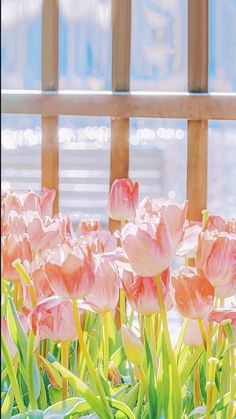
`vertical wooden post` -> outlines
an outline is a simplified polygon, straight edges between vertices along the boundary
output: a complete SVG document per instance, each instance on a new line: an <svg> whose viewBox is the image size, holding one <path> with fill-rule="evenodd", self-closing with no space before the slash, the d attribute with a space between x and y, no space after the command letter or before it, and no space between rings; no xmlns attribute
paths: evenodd
<svg viewBox="0 0 236 419"><path fill-rule="evenodd" d="M112 0L112 91L128 91L130 87L130 55L131 33L131 0ZM110 187L115 179L120 178L128 177L129 163L129 118L112 118L111 123L111 142L110 165ZM120 226L119 224L113 220L109 220L109 228L113 231Z"/></svg>
<svg viewBox="0 0 236 419"><path fill-rule="evenodd" d="M42 90L58 90L58 0L43 0L42 21ZM46 116L42 116L42 185L56 190L56 197L54 207L54 214L58 213L58 167L58 116L51 117L44 115Z"/></svg>
<svg viewBox="0 0 236 419"><path fill-rule="evenodd" d="M207 206L207 152L208 130L208 121L194 121L188 120L188 151L187 174L187 197L189 201L189 206L188 219L193 220L200 221L202 216L202 210ZM188 3L188 91L194 93L208 92L208 0L189 0Z"/></svg>

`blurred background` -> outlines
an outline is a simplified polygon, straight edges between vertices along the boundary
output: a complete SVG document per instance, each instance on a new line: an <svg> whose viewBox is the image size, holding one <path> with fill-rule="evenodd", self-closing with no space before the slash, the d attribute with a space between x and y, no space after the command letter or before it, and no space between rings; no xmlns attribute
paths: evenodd
<svg viewBox="0 0 236 419"><path fill-rule="evenodd" d="M187 0L132 0L131 90L142 91L187 91ZM74 223L83 217L98 217L104 225L108 220L104 211L107 200L109 185L110 118L64 116L59 118L60 184L60 210L71 214ZM92 90L111 90L111 0L59 0L59 89ZM156 197L171 195L182 201L186 195L187 143L186 132L187 120L130 118L130 177L140 182L142 196L149 195ZM1 46L2 66L2 89L41 89L41 48L42 0L2 0L2 42ZM41 184L41 120L39 115L6 115L2 114L2 188L23 190L31 188L40 192ZM236 121L209 121L208 194L208 207L210 211L228 217L236 215ZM236 0L209 0L209 92L236 92Z"/></svg>

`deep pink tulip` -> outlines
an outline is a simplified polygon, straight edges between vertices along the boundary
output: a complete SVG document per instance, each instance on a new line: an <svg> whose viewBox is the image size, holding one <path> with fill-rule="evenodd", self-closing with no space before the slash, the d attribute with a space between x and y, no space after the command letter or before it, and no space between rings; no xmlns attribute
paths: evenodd
<svg viewBox="0 0 236 419"><path fill-rule="evenodd" d="M198 249L196 259L196 267L204 273L215 289L215 295L219 297L228 297L233 296L236 292L236 235L231 233L222 232L220 233L215 230L211 231L207 230L199 236Z"/></svg>
<svg viewBox="0 0 236 419"><path fill-rule="evenodd" d="M57 342L68 341L72 341L77 339L77 334L74 322L73 310L73 306L71 300L63 301L59 298L54 296L40 302L31 312L29 316L30 323L33 331L35 335L40 337L40 339L45 339L49 338Z"/></svg>
<svg viewBox="0 0 236 419"><path fill-rule="evenodd" d="M85 254L82 248L78 246L72 248L67 245L59 245L49 253L45 266L45 270L48 277L49 285L56 295L64 299L83 299L90 291L95 279L93 268L91 261Z"/></svg>
<svg viewBox="0 0 236 419"><path fill-rule="evenodd" d="M107 212L108 210L108 216L112 219L119 221L123 221L133 219L135 216L135 212L138 205L139 186L137 182L132 182L128 177L123 179L116 179L113 183L110 189Z"/></svg>
<svg viewBox="0 0 236 419"><path fill-rule="evenodd" d="M101 229L101 225L99 221L98 220L90 219L82 219L79 223L77 229L77 237L84 236L90 233L90 232L94 232L99 230Z"/></svg>
<svg viewBox="0 0 236 419"><path fill-rule="evenodd" d="M166 224L162 216L161 216L157 224L149 223L145 223L137 225L129 223L121 230L121 244L128 257L132 269L138 274L142 276L154 276L161 273L168 267L171 260L172 252L168 234Z"/></svg>
<svg viewBox="0 0 236 419"><path fill-rule="evenodd" d="M12 265L12 264L16 259L20 259L22 263L25 260L32 261L32 252L29 240L27 234L16 235L8 234L2 237L2 246L1 250L2 258L2 275L5 280L12 281L16 281L20 279L20 275Z"/></svg>
<svg viewBox="0 0 236 419"><path fill-rule="evenodd" d="M212 308L214 297L214 288L204 275L196 270L196 268L188 267L181 267L180 270L172 275L172 282L174 298L175 304L178 311L185 317L192 319L203 319L209 312Z"/></svg>
<svg viewBox="0 0 236 419"><path fill-rule="evenodd" d="M131 272L126 271L124 270L121 277L122 281L122 285L128 301L130 304L133 310L141 314L148 315L161 312L158 301L156 285L156 277L143 277ZM169 278L169 268L161 274L161 284L164 301L166 297L168 292Z"/></svg>
<svg viewBox="0 0 236 419"><path fill-rule="evenodd" d="M208 321L213 321L219 323L220 323L225 320L231 320L231 325L234 337L235 345L236 343L236 306L233 306L229 308L219 308L214 310L209 313L208 317Z"/></svg>
<svg viewBox="0 0 236 419"><path fill-rule="evenodd" d="M114 264L100 257L96 260L95 277L95 281L92 287L90 292L86 298L86 301L94 311L102 313L115 310L117 304L119 299L119 280L118 271Z"/></svg>

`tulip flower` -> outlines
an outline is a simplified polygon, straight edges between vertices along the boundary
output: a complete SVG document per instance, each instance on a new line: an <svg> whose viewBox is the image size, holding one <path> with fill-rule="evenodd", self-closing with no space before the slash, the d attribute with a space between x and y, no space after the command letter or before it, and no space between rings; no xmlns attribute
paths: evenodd
<svg viewBox="0 0 236 419"><path fill-rule="evenodd" d="M30 323L34 334L42 339L51 339L57 342L72 341L77 339L77 334L74 322L73 313L73 308L71 300L66 301L62 301L59 297L54 296L40 302L31 312L29 316Z"/></svg>
<svg viewBox="0 0 236 419"><path fill-rule="evenodd" d="M190 319L184 336L183 343L186 345L192 346L193 347L201 345L203 342L202 334L201 333L198 322L197 320Z"/></svg>
<svg viewBox="0 0 236 419"><path fill-rule="evenodd" d="M159 199L151 199L147 196L140 204L137 210L136 222L143 222L147 221L155 223L158 218L162 215L166 223L167 228L171 244L172 250L176 247L183 235L185 227L187 213L188 207L188 202L184 201L181 205L177 201L167 200L163 198Z"/></svg>
<svg viewBox="0 0 236 419"><path fill-rule="evenodd" d="M188 259L194 258L196 255L198 247L198 238L200 234L202 231L202 229L199 223L191 224L188 222L189 226L186 226L184 233L175 250L175 254L180 257Z"/></svg>
<svg viewBox="0 0 236 419"><path fill-rule="evenodd" d="M134 310L141 314L148 315L160 312L160 309L157 296L156 279L155 277L143 277L138 275L134 273L123 270L121 278L122 280L122 285L128 301L132 308ZM169 268L160 275L160 277L162 290L164 301L167 296L168 286Z"/></svg>
<svg viewBox="0 0 236 419"><path fill-rule="evenodd" d="M45 265L45 270L48 278L49 284L54 293L64 299L82 299L89 293L94 282L95 278L91 262L79 245L72 248L67 245L59 245L49 253Z"/></svg>
<svg viewBox="0 0 236 419"><path fill-rule="evenodd" d="M126 355L129 361L136 365L141 365L145 358L145 351L144 346L141 340L134 332L129 326L122 325L121 327L121 331L123 343Z"/></svg>
<svg viewBox="0 0 236 419"><path fill-rule="evenodd" d="M12 265L12 264L16 259L20 259L23 263L24 260L32 261L32 253L30 243L27 234L16 235L8 234L2 237L2 275L5 280L12 281L16 281L20 279L19 273L16 270Z"/></svg>
<svg viewBox="0 0 236 419"><path fill-rule="evenodd" d="M231 233L212 231L207 230L199 236L199 243L196 258L196 267L201 270L215 288L215 295L219 297L230 297L234 295L236 291L236 235Z"/></svg>
<svg viewBox="0 0 236 419"><path fill-rule="evenodd" d="M97 258L97 261L95 271L95 280L90 292L85 299L85 300L90 306L94 311L102 313L115 310L119 297L119 280L118 271L114 264L102 258Z"/></svg>
<svg viewBox="0 0 236 419"><path fill-rule="evenodd" d="M208 280L202 273L197 271L196 268L188 267L181 267L180 270L172 275L172 282L174 298L175 304L178 311L185 317L192 319L203 319L209 312L212 308L214 297L214 288Z"/></svg>
<svg viewBox="0 0 236 419"><path fill-rule="evenodd" d="M115 236L109 231L103 230L98 230L100 231L95 231L91 232L86 235L86 239L85 241L93 253L98 253L111 252L115 250L117 246L117 240Z"/></svg>
<svg viewBox="0 0 236 419"><path fill-rule="evenodd" d="M17 352L17 348L11 336L8 325L8 320L6 316L3 316L1 319L1 329L6 342L7 347L10 354L11 358L13 358ZM28 335L27 334L29 330L29 323L27 318L24 314L20 313L18 313L19 320L26 335Z"/></svg>
<svg viewBox="0 0 236 419"><path fill-rule="evenodd" d="M138 205L139 186L137 182L132 182L129 178L125 179L118 179L114 181L111 187L109 195L108 205L107 212L108 210L108 215L111 219L119 221L123 221L133 219L135 216L135 211Z"/></svg>
<svg viewBox="0 0 236 419"><path fill-rule="evenodd" d="M98 220L90 219L84 219L80 221L77 228L77 237L82 236L84 236L90 233L90 232L94 232L99 230L101 229L101 225L99 221Z"/></svg>
<svg viewBox="0 0 236 419"><path fill-rule="evenodd" d="M156 224L150 223L143 223L139 225L129 223L121 230L121 244L128 257L132 269L138 274L142 276L154 276L159 274L165 270L170 264L172 252L166 225L162 215Z"/></svg>
<svg viewBox="0 0 236 419"><path fill-rule="evenodd" d="M224 321L225 320L231 320L231 325L233 333L235 343L236 345L236 306L232 306L231 308L219 308L214 310L209 313L208 317L208 321L213 321L217 323L220 323Z"/></svg>
<svg viewBox="0 0 236 419"><path fill-rule="evenodd" d="M122 384L121 377L118 369L114 363L114 362L110 361L108 367L108 376L109 380L114 384L112 385L118 385Z"/></svg>
<svg viewBox="0 0 236 419"><path fill-rule="evenodd" d="M216 230L219 232L223 232L232 233L236 234L236 219L230 219L226 220L219 216L214 216L210 215L208 218L204 228L204 230L208 230L211 231Z"/></svg>

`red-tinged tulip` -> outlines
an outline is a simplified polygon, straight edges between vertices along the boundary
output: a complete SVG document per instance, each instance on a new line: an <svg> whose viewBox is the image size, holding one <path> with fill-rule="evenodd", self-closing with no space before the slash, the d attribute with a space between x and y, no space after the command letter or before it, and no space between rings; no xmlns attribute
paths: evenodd
<svg viewBox="0 0 236 419"><path fill-rule="evenodd" d="M32 281L35 293L36 301L38 303L47 298L53 295L53 292L49 284L48 279L41 260L39 258L35 258L30 264L27 260L23 264L25 269ZM27 316L33 308L28 286L26 284L22 279L23 297L23 311Z"/></svg>
<svg viewBox="0 0 236 419"><path fill-rule="evenodd" d="M190 319L188 324L187 327L183 341L184 344L190 346L194 347L203 344L202 334L201 333L198 322L199 321L195 320Z"/></svg>
<svg viewBox="0 0 236 419"><path fill-rule="evenodd" d="M57 245L62 243L66 235L66 222L63 218L59 219L51 219L50 217L46 217L43 219L35 213L28 213L27 218L27 232L29 236L30 241L33 252L35 254L39 252L43 252L47 248L52 248Z"/></svg>
<svg viewBox="0 0 236 419"><path fill-rule="evenodd" d="M140 276L132 272L129 272L124 270L121 277L122 281L122 285L128 301L131 306L133 310L141 314L148 315L160 312L160 309L157 296L156 281L156 277L146 277ZM161 280L161 284L164 301L167 296L168 292L169 282L169 268L160 275Z"/></svg>
<svg viewBox="0 0 236 419"><path fill-rule="evenodd" d="M90 219L84 219L80 221L77 228L77 237L84 236L90 233L90 232L94 232L97 231L101 229L101 225L99 221L98 220Z"/></svg>
<svg viewBox="0 0 236 419"><path fill-rule="evenodd" d="M117 304L119 299L119 280L118 271L114 264L102 258L97 258L95 272L95 281L92 287L91 291L86 298L86 301L94 311L102 313L115 310Z"/></svg>
<svg viewBox="0 0 236 419"><path fill-rule="evenodd" d="M7 233L14 234L20 234L27 233L27 223L24 215L20 214L19 214L15 211L10 211L7 217L5 226L4 227L4 231L7 235Z"/></svg>
<svg viewBox="0 0 236 419"><path fill-rule="evenodd" d="M161 216L157 224L149 223L145 223L137 225L129 223L121 230L121 244L128 257L131 266L134 271L141 276L155 276L166 270L170 263L172 255L171 247L165 221Z"/></svg>
<svg viewBox="0 0 236 419"><path fill-rule="evenodd" d="M180 270L172 275L172 282L174 298L175 304L178 311L185 317L192 319L203 319L209 312L212 308L214 297L214 289L210 282L207 279L201 272L197 272L196 268L188 267L181 267Z"/></svg>
<svg viewBox="0 0 236 419"><path fill-rule="evenodd" d="M235 344L236 342L236 306L233 306L229 308L219 308L214 310L209 313L208 317L208 321L213 321L217 323L220 323L224 321L225 320L231 320L231 325L234 337Z"/></svg>
<svg viewBox="0 0 236 419"><path fill-rule="evenodd" d="M118 369L114 363L115 362L111 362L113 361L109 362L108 371L108 377L110 381L111 381L113 385L117 385L122 384L121 377Z"/></svg>
<svg viewBox="0 0 236 419"><path fill-rule="evenodd" d="M63 301L57 297L53 296L39 303L31 312L29 316L30 323L34 334L42 339L51 339L56 342L69 341L77 340L77 334L74 322L73 311L73 306L71 300Z"/></svg>
<svg viewBox="0 0 236 419"><path fill-rule="evenodd" d="M163 198L159 199L151 199L147 196L140 204L137 211L136 222L155 222L162 215L166 223L167 228L171 244L172 249L175 249L183 235L185 227L187 213L188 207L188 202L184 201L181 205L177 201L167 200Z"/></svg>
<svg viewBox="0 0 236 419"><path fill-rule="evenodd" d="M45 187L42 187L42 190L40 198L40 212L42 217L47 216L52 217L53 215L53 206L55 199L56 195L56 191L53 189L49 189Z"/></svg>
<svg viewBox="0 0 236 419"><path fill-rule="evenodd" d="M45 270L48 278L49 284L55 294L64 299L83 299L90 291L95 279L93 268L90 258L86 256L82 248L78 246L72 248L67 245L59 245L49 253L45 266Z"/></svg>
<svg viewBox="0 0 236 419"><path fill-rule="evenodd" d="M204 228L204 230L208 230L211 231L216 230L219 232L223 232L232 233L236 234L236 219L230 219L226 220L224 219L220 216L216 216L210 215L208 218Z"/></svg>
<svg viewBox="0 0 236 419"><path fill-rule="evenodd" d="M199 240L198 249L196 257L196 267L201 270L215 288L215 295L219 297L230 297L235 294L236 284L236 235L231 233L212 231L207 230L199 236Z"/></svg>
<svg viewBox="0 0 236 419"><path fill-rule="evenodd" d="M145 351L144 346L140 338L134 332L129 326L122 325L121 327L121 331L123 343L126 355L128 360L134 364L137 365L141 365L145 358Z"/></svg>
<svg viewBox="0 0 236 419"><path fill-rule="evenodd" d="M194 224L196 225L191 225L187 226L181 239L176 248L175 253L178 256L184 258L190 259L195 257L197 252L198 244L198 238L200 234L202 231L200 224Z"/></svg>
<svg viewBox="0 0 236 419"><path fill-rule="evenodd" d="M138 205L139 186L137 182L132 182L128 177L123 179L118 179L114 181L111 187L109 195L108 206L107 210L108 212L108 216L112 219L119 221L123 221L133 219L135 216L135 212Z"/></svg>
<svg viewBox="0 0 236 419"><path fill-rule="evenodd" d="M30 262L32 261L32 252L29 240L27 234L18 235L14 235L8 234L2 237L2 250L1 248L2 256L2 275L5 280L16 281L20 279L20 275L12 265L12 264L16 259L20 259L22 262L26 260Z"/></svg>
<svg viewBox="0 0 236 419"><path fill-rule="evenodd" d="M8 320L6 316L3 316L1 319L1 329L7 345L10 356L13 358L17 352L17 347L14 342L11 336L8 325ZM29 323L27 318L24 314L18 313L19 320L26 335L28 334L29 328Z"/></svg>
<svg viewBox="0 0 236 419"><path fill-rule="evenodd" d="M117 246L117 240L115 236L109 231L105 230L99 230L101 231L96 231L88 233L86 236L85 242L89 247L93 253L98 253L111 252L115 250Z"/></svg>

